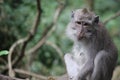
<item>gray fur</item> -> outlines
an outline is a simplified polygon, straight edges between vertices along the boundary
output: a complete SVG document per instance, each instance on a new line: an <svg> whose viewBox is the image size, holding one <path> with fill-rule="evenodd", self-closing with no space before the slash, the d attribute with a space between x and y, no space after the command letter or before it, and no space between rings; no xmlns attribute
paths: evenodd
<svg viewBox="0 0 120 80"><path fill-rule="evenodd" d="M70 80L111 80L112 75L114 68L115 67L118 55L117 53L118 53L116 48L107 31L103 25L99 21L97 15L96 16L93 12L87 11L83 9L79 9L75 11L74 11L72 15L72 18L70 22L67 27L66 32L67 36L71 39L72 39L74 43L72 52L71 53L73 54L66 54L64 58L65 60L66 66ZM71 65L76 65L74 66L69 66ZM95 20L96 19L98 20Z"/></svg>

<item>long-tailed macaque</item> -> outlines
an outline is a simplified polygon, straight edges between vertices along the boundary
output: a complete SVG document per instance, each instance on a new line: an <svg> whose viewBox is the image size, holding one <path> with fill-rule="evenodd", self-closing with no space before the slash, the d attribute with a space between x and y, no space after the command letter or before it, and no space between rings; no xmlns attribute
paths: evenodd
<svg viewBox="0 0 120 80"><path fill-rule="evenodd" d="M71 20L68 25L66 31L67 36L71 39L72 39L74 43L73 48L71 54L69 53L64 56L66 66L68 74L70 80L111 80L114 68L115 67L118 55L117 49L116 48L110 36L105 28L99 20L99 16L98 16L94 13L85 8L83 9L79 9L72 12Z"/></svg>

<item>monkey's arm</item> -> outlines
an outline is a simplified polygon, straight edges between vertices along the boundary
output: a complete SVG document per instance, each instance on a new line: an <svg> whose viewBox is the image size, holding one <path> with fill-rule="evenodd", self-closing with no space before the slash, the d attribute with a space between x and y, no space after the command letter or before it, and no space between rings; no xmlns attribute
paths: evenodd
<svg viewBox="0 0 120 80"><path fill-rule="evenodd" d="M91 59L87 61L82 67L83 68L79 68L79 72L77 76L77 80L81 80L85 79L88 74L91 73L92 73L94 66L94 61Z"/></svg>
<svg viewBox="0 0 120 80"><path fill-rule="evenodd" d="M71 54L66 54L64 57L67 71L68 75L70 80L76 80L77 76L79 72L78 68L79 70L79 68L78 64L75 62Z"/></svg>

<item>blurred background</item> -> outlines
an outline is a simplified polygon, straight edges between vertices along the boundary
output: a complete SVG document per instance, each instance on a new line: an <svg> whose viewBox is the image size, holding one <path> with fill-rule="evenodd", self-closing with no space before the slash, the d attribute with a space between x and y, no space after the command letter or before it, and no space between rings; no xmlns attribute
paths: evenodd
<svg viewBox="0 0 120 80"><path fill-rule="evenodd" d="M119 53L119 58L116 66L120 66L120 16L119 18L120 12L120 0L40 0L42 1L34 0L0 0L0 51L4 50L8 50L9 51L14 44L18 41L18 44L13 49L11 57L11 60L13 64L11 64L13 69L16 69L25 70L31 72L47 76L50 75L54 76L58 76L63 74L67 72L66 71L63 58L64 54L70 52L72 48L73 43L67 38L65 34L65 30L67 25L70 20L71 15L71 11L77 9L81 8L86 7L93 11L98 15L100 16L100 20L104 23L118 49ZM8 75L8 72L10 68L8 68L8 63L9 65L8 59L9 53L8 55L0 56L0 73L3 74ZM25 74L24 76L19 74L18 74L17 70L16 71L15 75L18 77L26 77ZM28 37L26 36L31 36L29 40L24 41L24 38ZM38 4L39 8L37 8L37 4L38 2L41 4ZM120 68L118 70L120 75ZM20 42L21 38L23 41ZM33 29L33 34L32 32Z"/></svg>

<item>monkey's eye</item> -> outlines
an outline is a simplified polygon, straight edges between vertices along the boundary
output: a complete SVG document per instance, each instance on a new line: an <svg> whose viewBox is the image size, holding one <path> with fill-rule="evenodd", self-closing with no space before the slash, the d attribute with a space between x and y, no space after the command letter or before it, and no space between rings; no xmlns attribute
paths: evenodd
<svg viewBox="0 0 120 80"><path fill-rule="evenodd" d="M80 25L81 24L83 23L79 21L76 21L76 23Z"/></svg>
<svg viewBox="0 0 120 80"><path fill-rule="evenodd" d="M90 24L86 22L83 23L84 26L88 26Z"/></svg>

